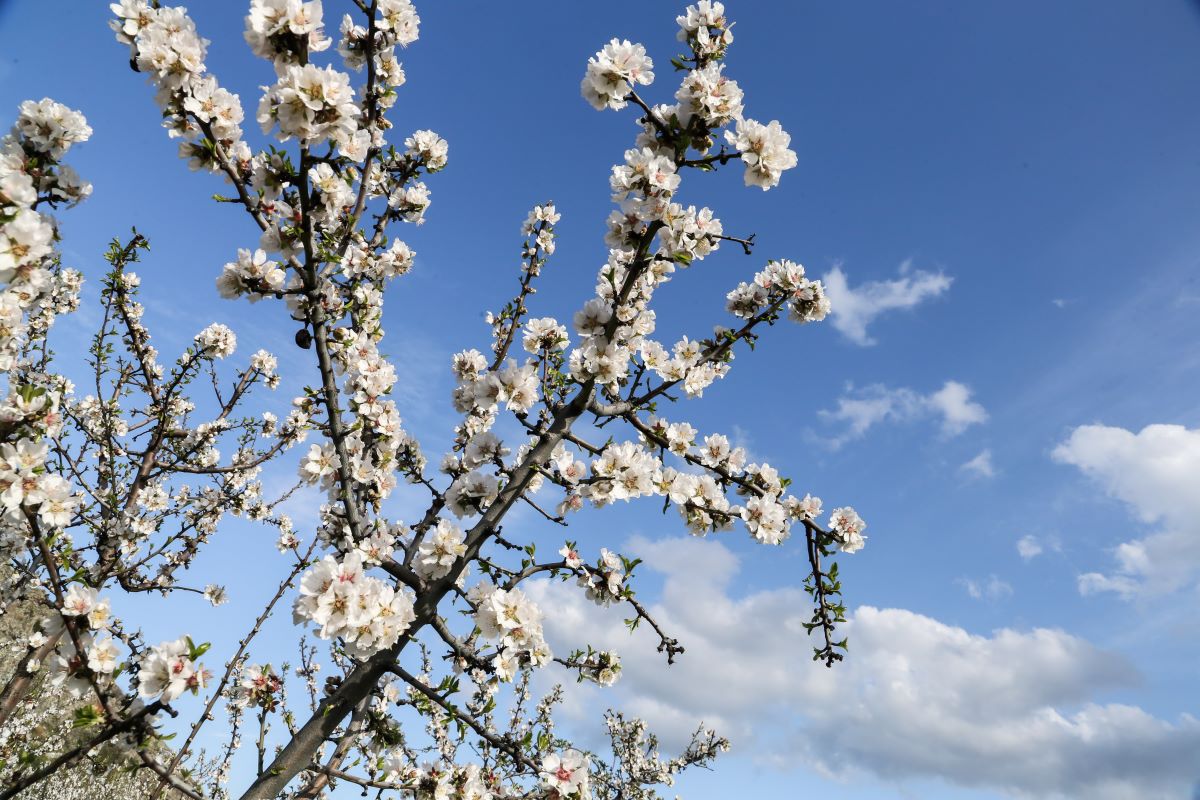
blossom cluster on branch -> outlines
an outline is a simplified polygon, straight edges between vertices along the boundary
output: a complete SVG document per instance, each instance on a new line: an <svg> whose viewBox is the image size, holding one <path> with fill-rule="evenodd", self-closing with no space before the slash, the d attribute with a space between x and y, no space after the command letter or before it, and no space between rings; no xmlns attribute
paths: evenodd
<svg viewBox="0 0 1200 800"><path fill-rule="evenodd" d="M58 226L38 208L74 205L91 191L60 159L91 133L82 115L49 100L22 105L14 130L0 144L0 352L9 392L0 410L0 552L14 568L3 601L33 598L46 610L0 695L0 731L13 722L41 668L80 702L80 742L55 759L4 758L0 799L12 796L105 743L115 744L163 790L192 798L317 798L342 783L419 798L650 798L687 766L709 764L729 743L703 727L680 756L664 760L644 723L609 713L610 760L563 737L553 725L561 688L536 699L532 675L541 669L610 687L622 674L620 653L587 644L555 655L543 634L547 614L520 585L528 580L572 581L591 601L627 609L629 627L650 627L669 664L685 652L637 597L634 560L604 545L587 559L573 540L547 561L504 521L521 504L551 525L567 526L582 510L653 497L696 537L740 529L766 546L803 538L819 660L831 665L843 657L834 631L845 615L834 552L861 549L865 524L851 507L836 508L822 528L822 502L715 431L699 431L668 404L702 396L776 322L819 323L831 310L822 285L793 260L775 259L728 291L721 323L675 341L659 337L654 302L665 286L730 242L749 256L755 237L729 236L713 209L682 203L684 177L740 163L746 185L769 191L798 160L779 121L757 122L723 61L734 37L722 3L702 0L680 14L674 103L653 104L641 95L657 78L646 47L614 38L587 62L582 97L598 110L635 110L633 141L611 173L606 259L570 321L531 314L536 284L555 252L560 211L552 202L534 207L523 224L516 296L487 316L491 343L453 355L454 444L431 467L417 438L402 425L397 366L383 355L385 295L417 260L393 226L424 223L432 200L426 180L448 166L449 144L433 130L415 129L399 145L388 142L404 72L397 55L419 38L420 18L410 0L350 0L335 36L321 0L251 0L244 39L272 73L254 116L274 144L258 149L245 133L242 100L207 71L208 44L184 9L141 0L113 3L115 36L152 86L168 132L191 167L218 176L261 233L257 241L236 243L214 279L221 298L269 305L296 332L277 346L302 348L311 365L286 417L243 411L257 388L280 388L279 359L263 349L235 367L236 335L213 322L173 361L162 360L144 324L135 265L150 245L140 233L112 243L101 294L103 321L89 351L91 395L57 373L47 338L53 319L77 307L81 275L58 264ZM273 596L236 642L196 643L187 632L153 646L111 607L116 593L198 593L219 605L227 587L189 585L193 562L231 514L275 530L283 575ZM293 621L324 644L300 638L294 658L264 650L257 636L278 607L291 605ZM317 525L302 530L277 507L304 487L323 494ZM427 511L411 525L389 517L388 501L403 480L426 495ZM305 442L294 459L293 486L268 497L263 474ZM229 729L223 753L195 753L199 731L220 717ZM172 727L185 734L167 759L154 743ZM214 766L203 774L189 768L206 757Z"/></svg>

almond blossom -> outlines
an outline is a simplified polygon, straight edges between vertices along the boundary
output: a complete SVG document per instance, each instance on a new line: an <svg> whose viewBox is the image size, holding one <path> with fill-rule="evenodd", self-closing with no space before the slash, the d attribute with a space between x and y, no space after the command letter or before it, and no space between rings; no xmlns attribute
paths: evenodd
<svg viewBox="0 0 1200 800"><path fill-rule="evenodd" d="M815 657L830 666L842 658L840 584L832 557L863 548L865 523L851 507L837 507L821 527L822 500L796 491L785 474L684 415L777 321L820 322L831 310L824 288L795 261L777 258L735 277L711 324L666 335L659 330L662 286L691 278L706 259L753 253L753 236L736 236L713 208L690 201L691 179L740 161L746 185L773 189L799 161L782 126L745 118L746 91L723 61L734 35L723 3L701 0L678 16L677 84L653 101L654 62L644 44L612 38L585 65L580 94L595 109L628 110L634 124L607 178L611 207L592 275L570 305L550 316L537 291L560 248L561 209L548 201L512 218L520 234L513 296L484 314L483 340L448 357L452 422L443 436L408 429L431 415L408 405L412 372L394 355L410 321L383 311L395 283L445 256L404 242L403 224L436 226L438 173L450 166L450 143L435 131L390 118L407 75L400 60L422 31L417 8L408 0L334 4L331 0L250 0L241 30L263 73L254 118L275 143L262 149L244 135L244 103L208 64L210 46L184 8L123 0L112 4L111 29L132 67L148 81L164 126L188 165L226 183L220 201L247 215L257 232L232 243L210 274L231 315L206 325L179 354L150 336L135 266L150 249L142 233L112 241L98 285L100 327L88 350L86 382L59 374L50 343L55 320L79 307L82 275L61 264L66 227L47 213L88 199L91 187L63 160L93 133L83 115L50 99L25 102L0 146L0 369L8 376L0 406L0 552L23 576L0 593L3 604L30 596L46 614L21 638L23 653L0 702L0 772L23 792L42 778L7 766L33 761L6 731L40 667L71 701L78 726L120 750L117 762L195 800L321 795L336 781L408 798L647 797L686 766L707 765L729 745L713 731L699 731L680 757L663 760L641 722L609 712L612 759L571 746L554 726L562 688L534 694L563 675L610 688L622 674L622 654L587 644L557 655L545 640L546 619L561 612L531 587L553 581L649 631L669 664L686 651L638 597L638 566L608 530L547 555L534 525L560 526L618 502L672 511L664 524L698 537L737 534L771 546L799 545L807 560ZM236 537L267 527L266 557L245 586L200 558L215 537L228 537L231 517L240 519ZM247 357L236 352L243 300L288 333ZM194 614L229 615L262 596L266 603L222 642L193 642ZM152 601L175 630L151 646L133 615ZM277 612L290 604L292 629Z"/></svg>

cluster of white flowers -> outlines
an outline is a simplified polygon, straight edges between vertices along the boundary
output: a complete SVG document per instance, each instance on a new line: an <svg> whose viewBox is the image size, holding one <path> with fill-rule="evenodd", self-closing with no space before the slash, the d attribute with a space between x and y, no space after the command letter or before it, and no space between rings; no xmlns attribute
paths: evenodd
<svg viewBox="0 0 1200 800"><path fill-rule="evenodd" d="M530 361L520 365L513 359L508 359L496 370L486 370L487 361L477 350L468 350L454 356L454 370L460 379L453 396L455 408L462 413L477 412L487 423L482 422L471 433L477 433L488 429L498 406L502 404L509 410L521 413L528 412L538 400L538 380L536 362Z"/></svg>
<svg viewBox="0 0 1200 800"><path fill-rule="evenodd" d="M236 142L241 136L241 124L245 116L238 96L219 86L214 78L206 76L193 81L182 101L182 109L201 123L209 126L215 138L222 141ZM195 149L186 146L185 152L190 156L200 155Z"/></svg>
<svg viewBox="0 0 1200 800"><path fill-rule="evenodd" d="M756 274L752 283L744 282L727 294L727 309L736 316L745 319L750 319L773 305L786 303L792 320L803 323L823 320L830 312L830 303L821 282L806 278L803 266L787 260L771 261L765 269Z"/></svg>
<svg viewBox="0 0 1200 800"><path fill-rule="evenodd" d="M295 137L305 145L313 145L331 139L341 147L353 143L359 112L349 80L349 76L331 67L321 68L312 64L287 66L277 82L263 96L260 102L257 118L265 134L277 127L276 136L283 142Z"/></svg>
<svg viewBox="0 0 1200 800"><path fill-rule="evenodd" d="M61 160L73 145L87 140L92 132L83 115L49 99L22 102L12 131L0 139L0 371L12 370L21 350L31 338L46 333L55 315L75 309L82 280L78 272L56 268L52 259L52 247L58 236L53 218L36 210L38 204L73 205L89 196L92 188Z"/></svg>
<svg viewBox="0 0 1200 800"><path fill-rule="evenodd" d="M697 209L693 206L684 207L676 203L670 203L662 212L660 219L664 226L660 233L660 252L675 259L685 267L693 261L705 258L717 249L723 232L723 225L708 208Z"/></svg>
<svg viewBox="0 0 1200 800"><path fill-rule="evenodd" d="M412 269L416 254L406 243L398 239L393 241L388 250L373 254L353 243L349 246L342 262L342 270L346 277L351 279L360 278L378 283L406 274Z"/></svg>
<svg viewBox="0 0 1200 800"><path fill-rule="evenodd" d="M355 24L349 15L344 16L340 27L341 37L337 49L348 69L361 70L366 64L369 50L376 82L373 96L365 99L376 103L382 109L390 108L396 100L396 89L406 81L404 70L396 57L396 46L404 47L416 41L419 35L420 18L410 0L379 0L372 6L377 13L372 41L368 43L368 31L364 26ZM365 128L353 137L360 148L366 143L378 144L377 135L380 131ZM343 154L361 161L364 153L356 153L342 147Z"/></svg>
<svg viewBox="0 0 1200 800"><path fill-rule="evenodd" d="M377 6L380 16L378 26L381 30L390 31L400 45L409 45L418 38L420 20L410 0L379 0Z"/></svg>
<svg viewBox="0 0 1200 800"><path fill-rule="evenodd" d="M98 590L78 584L71 584L64 594L61 614L65 616L86 618L88 626L93 629L106 629L111 623L111 606L108 598L100 598Z"/></svg>
<svg viewBox="0 0 1200 800"><path fill-rule="evenodd" d="M323 52L333 42L324 33L323 8L319 1L301 2L294 0L253 0L246 22L246 38L255 54L272 62L278 78L259 101L257 119L266 134L274 128L280 140L299 139L301 144L310 145L332 140L342 155L361 162L372 134L358 126L361 113L347 74L329 66L321 67L300 60L309 54ZM361 59L343 42L342 51L351 67L359 67ZM342 32L353 39L358 33L352 24Z"/></svg>
<svg viewBox="0 0 1200 800"><path fill-rule="evenodd" d="M551 792L551 796L565 800L585 800L590 797L589 778L589 758L578 750L569 749L561 753L551 752L542 759L540 775L544 786Z"/></svg>
<svg viewBox="0 0 1200 800"><path fill-rule="evenodd" d="M719 467L732 472L740 472L746 461L746 454L744 449L740 447L731 447L729 439L721 434L712 434L704 437L703 444L699 451L699 459L706 466L715 468Z"/></svg>
<svg viewBox="0 0 1200 800"><path fill-rule="evenodd" d="M581 85L582 96L598 110L608 107L617 111L627 105L627 98L634 85L649 85L654 80L653 62L642 45L614 39L588 61L587 71Z"/></svg>
<svg viewBox="0 0 1200 800"><path fill-rule="evenodd" d="M692 68L686 70L674 104L651 108L645 134L638 143L653 146L659 134L672 124L690 134L691 145L704 153L713 145L712 131L734 123L735 129L724 133L725 140L740 156L745 165L745 185L768 189L778 185L782 172L797 165L796 153L789 149L790 137L775 120L765 125L743 116L743 93L736 82L723 75L724 66L718 63L733 37L721 3L702 0L676 19L680 27L678 37L693 49ZM634 83L648 84L653 80L652 64L641 45L614 40L589 61L582 87L583 97L596 108L620 109L627 105Z"/></svg>
<svg viewBox="0 0 1200 800"><path fill-rule="evenodd" d="M555 249L555 226L561 217L552 203L533 207L522 225L525 240L522 246L522 296L511 302L500 313L488 313L485 318L492 328L494 360L490 363L488 358L474 348L453 355L452 368L458 382L452 394L453 406L466 417L456 429L454 450L465 453L461 460L451 451L443 461L443 470L454 476L488 462L502 468L501 458L510 451L497 451L498 439L484 437L496 420L501 406L520 415L530 414L539 401L547 373L558 371L562 363L562 352L568 342L567 328L551 317L522 320L524 295L533 291L529 283L539 275L548 257ZM524 351L535 357L522 363L507 356L513 343L519 340ZM462 496L461 489L472 484L477 488L485 488L476 476L469 484L457 479L450 491L455 498ZM526 490L534 493L542 483L542 476L535 473ZM534 441L522 447L519 456L523 458ZM476 506L469 506L466 513L474 513Z"/></svg>
<svg viewBox="0 0 1200 800"><path fill-rule="evenodd" d="M626 150L624 165L613 166L610 182L614 201L621 202L632 198L639 199L643 195L648 201L668 198L678 188L681 178L677 171L674 161L669 156L657 153L649 147Z"/></svg>
<svg viewBox="0 0 1200 800"><path fill-rule="evenodd" d="M585 666L581 667L581 675L603 687L609 687L615 684L619 678L622 670L620 658L617 652L609 650L593 653Z"/></svg>
<svg viewBox="0 0 1200 800"><path fill-rule="evenodd" d="M733 40L730 24L726 17L723 3L712 0L700 0L696 4L688 6L684 14L675 19L680 28L677 36L678 40L688 43L694 51L704 57L719 58Z"/></svg>
<svg viewBox="0 0 1200 800"><path fill-rule="evenodd" d="M317 635L325 639L341 639L349 652L359 658L365 658L396 643L414 620L413 600L405 590L398 591L390 584L378 578L365 574L362 553L354 550L340 560L329 554L303 574L301 579L300 593L294 604L293 614L297 624L309 621L320 627Z"/></svg>
<svg viewBox="0 0 1200 800"><path fill-rule="evenodd" d="M417 225L424 223L424 216L430 205L430 194L427 186L422 182L417 181L410 184L397 186L388 194L388 206L398 218Z"/></svg>
<svg viewBox="0 0 1200 800"><path fill-rule="evenodd" d="M363 497L377 504L389 496L396 486L396 467L418 474L425 464L416 442L401 426L401 421L395 402L387 397L397 379L395 367L379 353L375 339L364 333L353 333L350 328L337 328L331 348L337 364L347 375L346 384L351 396L352 408L362 422L362 429L345 436L342 443L347 460L345 471ZM339 496L341 460L333 441L321 445L313 444L300 466L300 476L308 482L321 484L330 494L331 503L336 503Z"/></svg>
<svg viewBox="0 0 1200 800"><path fill-rule="evenodd" d="M685 126L689 125L694 115L698 116L707 127L716 129L742 118L743 104L743 93L736 82L723 75L724 65L714 63L699 69L689 71L675 97L679 104L679 122Z"/></svg>
<svg viewBox="0 0 1200 800"><path fill-rule="evenodd" d="M688 529L693 535L702 536L711 531L723 531L729 529L736 510L727 498L724 490L711 474L698 474L666 468L660 483L668 499L677 506Z"/></svg>
<svg viewBox="0 0 1200 800"><path fill-rule="evenodd" d="M348 176L341 175L327 162L323 161L310 168L308 173L312 206L311 215L315 221L322 223L335 222L341 214L345 213L354 205L354 194Z"/></svg>
<svg viewBox="0 0 1200 800"><path fill-rule="evenodd" d="M624 442L607 447L600 457L592 462L591 469L595 481L580 488L580 493L599 508L619 499L627 501L634 498L655 494L657 485L661 482L661 461L636 442Z"/></svg>
<svg viewBox="0 0 1200 800"><path fill-rule="evenodd" d="M681 383L687 396L698 396L728 370L729 348L716 341L681 340L669 349L650 338L656 322L648 306L655 288L670 279L677 265L685 267L715 251L724 237L723 226L709 209L675 203L688 148L698 150L702 165L722 161L731 156L707 157L716 129L733 124L725 137L745 163L747 183L767 188L777 184L782 171L795 165L795 154L787 148L787 136L775 121L765 126L743 117L743 92L716 61L732 39L721 4L707 2L691 7L679 19L681 40L693 44L694 68L686 69L674 104L647 108L635 147L625 152L625 163L613 168L610 184L619 209L611 213L606 241L612 249L597 282L597 295L576 314L575 329L583 339L569 355L570 374L578 383L594 380L614 396L628 379L633 358L666 382ZM614 41L590 60L582 94L596 107L623 108L635 82L649 82L649 60L640 46ZM819 319L826 307L819 285L796 287L795 319ZM652 232L657 240L656 256L647 269L631 274L630 267ZM806 291L812 294L806 307L799 298Z"/></svg>
<svg viewBox="0 0 1200 800"><path fill-rule="evenodd" d="M728 364L708 359L702 345L685 337L673 347L674 357L669 357L664 346L649 337L655 328L655 313L648 307L655 288L667 280L673 270L669 257L654 260L652 268L634 275L629 270L635 255L635 249L613 249L605 266L601 269L596 289L597 296L587 301L574 318L574 328L582 339L567 357L571 376L581 384L593 380L614 396L629 378L633 357L638 355L645 367L666 381L681 381L688 396L700 396L704 389L728 370Z"/></svg>
<svg viewBox="0 0 1200 800"><path fill-rule="evenodd" d="M780 544L790 533L788 516L785 507L772 494L760 497L752 497L746 502L741 515L749 531L760 541L766 544Z"/></svg>
<svg viewBox="0 0 1200 800"><path fill-rule="evenodd" d="M470 471L456 478L446 492L446 506L456 517L461 518L478 514L485 510L495 499L499 490L499 485L495 476L477 471Z"/></svg>
<svg viewBox="0 0 1200 800"><path fill-rule="evenodd" d="M14 128L14 134L35 152L44 154L54 161L60 161L74 144L85 142L91 137L92 130L82 114L48 98L38 101L23 101ZM25 191L31 191L35 189L30 178ZM59 170L66 169L70 172L70 167L61 166ZM68 185L77 183L69 180Z"/></svg>
<svg viewBox="0 0 1200 800"><path fill-rule="evenodd" d="M361 554L364 566L368 565L372 566L380 564L394 555L398 539L407 531L402 522L389 526L382 520L376 520L371 532L364 538L356 542L346 541L340 544L347 545L353 544L352 548Z"/></svg>
<svg viewBox="0 0 1200 800"><path fill-rule="evenodd" d="M569 342L567 328L551 317L530 319L526 322L522 344L525 350L531 354L536 355L544 351L563 350Z"/></svg>
<svg viewBox="0 0 1200 800"><path fill-rule="evenodd" d="M236 349L236 336L231 329L221 323L213 323L200 332L195 338L195 344L200 355L221 359L233 354Z"/></svg>
<svg viewBox="0 0 1200 800"><path fill-rule="evenodd" d="M168 85L178 86L196 79L204 70L204 61L208 42L199 37L193 23L182 8L157 8L141 0L122 0L109 6L116 19L109 22L119 41L133 46L143 34L145 45L134 52L139 70L152 74L150 78L161 86Z"/></svg>
<svg viewBox="0 0 1200 800"><path fill-rule="evenodd" d="M432 532L421 541L414 563L414 568L418 574L427 579L434 580L439 579L448 574L456 561L465 554L466 549L463 531L456 524L440 518Z"/></svg>
<svg viewBox="0 0 1200 800"><path fill-rule="evenodd" d="M840 540L840 548L843 552L852 553L862 549L865 544L866 537L861 532L866 528L866 524L852 507L844 507L832 510L830 520L831 531Z"/></svg>
<svg viewBox="0 0 1200 800"><path fill-rule="evenodd" d="M205 687L211 676L209 672L195 661L197 649L187 637L162 643L150 649L149 654L143 654L138 673L138 690L142 696L148 698L159 697L164 702L170 702L187 691L194 693Z"/></svg>
<svg viewBox="0 0 1200 800"><path fill-rule="evenodd" d="M35 515L44 535L67 526L73 520L80 499L65 479L47 469L48 439L60 433L63 423L59 391L37 386L10 386L9 394L0 405L0 426L8 430L7 441L0 444L0 553L5 559L23 550L31 532L26 515Z"/></svg>
<svg viewBox="0 0 1200 800"><path fill-rule="evenodd" d="M330 46L331 40L322 33L322 1L302 2L298 0L252 0L246 22L244 37L256 56L275 61L277 68L283 69L294 60L300 47L307 53L322 52Z"/></svg>
<svg viewBox="0 0 1200 800"><path fill-rule="evenodd" d="M621 712L609 711L604 716L615 758L619 759L624 770L642 777L646 784L675 785L677 774L690 766L703 763L730 749L730 741L718 735L714 729L699 728L695 732L686 750L674 758L665 759L661 756L657 737L650 733L644 720L635 718L627 719Z"/></svg>
<svg viewBox="0 0 1200 800"><path fill-rule="evenodd" d="M415 788L415 797L442 800L498 800L509 797L499 786L499 779L496 771L483 769L477 764L458 765L441 762L426 764L420 767L412 766L409 755L399 747L387 752L382 758L384 778L396 784Z"/></svg>
<svg viewBox="0 0 1200 800"><path fill-rule="evenodd" d="M231 689L232 701L240 707L258 707L268 710L273 709L278 702L283 686L283 680L273 669L270 664L251 664L242 671L240 681Z"/></svg>
<svg viewBox="0 0 1200 800"><path fill-rule="evenodd" d="M242 140L241 124L244 114L239 98L221 87L213 77L206 75L205 58L209 42L198 35L194 23L182 7L157 7L143 0L122 0L109 6L116 18L110 23L119 41L130 46L133 63L157 89L156 98L164 113L164 123L174 136L182 138L180 153L191 160L192 166L219 170L220 166L211 151L195 142L207 130L232 159L245 160L249 158L249 149Z"/></svg>
<svg viewBox="0 0 1200 800"><path fill-rule="evenodd" d="M14 444L0 444L0 499L4 514L13 526L22 526L25 511L35 511L41 524L48 529L62 528L69 524L79 501L69 482L59 475L46 471L47 443L25 438Z"/></svg>
<svg viewBox="0 0 1200 800"><path fill-rule="evenodd" d="M677 264L686 267L716 251L724 229L708 208L686 207L671 201L680 184L679 159L674 147L659 142L652 133L645 132L625 155L625 164L614 166L609 183L620 209L611 213L606 241L611 248L608 260L599 271L595 297L587 301L574 318L575 331L583 338L568 356L571 377L582 384L593 379L613 395L628 379L633 358L639 358L644 366L665 381L681 382L688 396L700 396L708 385L728 371L728 363L708 357L712 348L685 338L673 346L673 356L658 342L650 338L655 329L655 313L648 307L656 288L669 280ZM644 246L641 238L657 230L656 256L648 268L633 273L630 268Z"/></svg>
<svg viewBox="0 0 1200 800"><path fill-rule="evenodd" d="M448 142L432 130L418 130L405 140L407 155L415 160L421 160L429 172L436 172L444 168L448 162Z"/></svg>
<svg viewBox="0 0 1200 800"><path fill-rule="evenodd" d="M653 417L643 426L640 443L628 442L609 444L591 464L591 481L580 485L585 468L564 445L554 451L551 462L558 482L569 490L567 498L559 507L560 512L578 510L585 498L597 505L649 495L661 495L677 507L690 532L700 536L712 531L728 530L735 519L741 519L752 536L764 544L779 544L788 538L792 523L800 521L814 522L821 515L822 501L808 494L803 499L784 494L785 483L769 464L746 464L746 453L741 447L732 447L726 435L710 434L697 443L698 433L692 425ZM582 583L594 588L606 583L610 591L593 593L593 599L610 600L619 596L622 578L620 558L605 549L599 569L586 576ZM850 509L838 509L846 513L833 521L834 531L844 552L852 553L861 548L863 539L858 534L865 525ZM667 466L652 452L658 448L691 464L710 470L699 474ZM748 499L741 506L731 503L726 493L732 481ZM572 569L579 564L567 562Z"/></svg>
<svg viewBox="0 0 1200 800"><path fill-rule="evenodd" d="M519 589L504 590L484 582L472 588L468 597L476 605L475 624L485 638L498 641L498 651L492 662L497 678L503 681L511 681L519 669L530 666L543 666L551 660L552 653L543 636L541 610Z"/></svg>
<svg viewBox="0 0 1200 800"><path fill-rule="evenodd" d="M464 450L462 458L462 466L467 469L474 469L485 464L491 464L502 465L504 457L508 455L510 451L499 437L489 431L485 431L476 435L469 440Z"/></svg>
<svg viewBox="0 0 1200 800"><path fill-rule="evenodd" d="M823 504L820 498L807 494L801 500L790 496L786 498L784 504L789 514L793 519L814 521L821 516Z"/></svg>
<svg viewBox="0 0 1200 800"><path fill-rule="evenodd" d="M78 630L74 637L62 636L54 652L47 660L47 679L51 686L65 689L72 697L81 698L87 695L92 687L91 681L111 674L116 670L119 654L114 640L108 635L98 639L89 630ZM60 636L62 631L61 621L58 626L44 626L45 634L40 633L37 637L38 644L44 640L46 634ZM75 647L76 640L83 649L82 653Z"/></svg>
<svg viewBox="0 0 1200 800"><path fill-rule="evenodd" d="M601 547L600 556L596 565L580 569L578 583L585 591L587 597L598 605L605 606L610 605L623 597L626 591L625 581L626 577L625 564L619 554Z"/></svg>
<svg viewBox="0 0 1200 800"><path fill-rule="evenodd" d="M523 270L537 277L543 261L536 257L536 250L540 250L543 255L548 256L553 254L556 248L554 226L560 221L561 217L553 203L536 206L531 210L522 226L522 231L526 237L530 237L523 248L522 257L530 260L523 264Z"/></svg>
<svg viewBox="0 0 1200 800"><path fill-rule="evenodd" d="M748 119L738 121L735 131L725 131L726 142L740 152L745 166L745 184L757 186L765 190L778 185L782 172L797 166L797 155L789 149L790 135L783 130L778 121L773 120L766 125Z"/></svg>
<svg viewBox="0 0 1200 800"><path fill-rule="evenodd" d="M65 591L59 614L44 618L29 644L39 646L51 637L60 639L56 651L48 658L48 676L52 685L62 687L76 697L83 697L91 689L91 680L97 680L113 674L118 667L120 655L116 640L108 633L113 621L109 599L100 597L96 589L72 583ZM69 621L73 628L73 635L67 636L63 628ZM76 649L76 641L83 648L82 652Z"/></svg>
<svg viewBox="0 0 1200 800"><path fill-rule="evenodd" d="M374 5L379 15L375 24L377 30L385 33L388 38L385 44L389 49L397 45L406 46L416 41L419 34L420 18L410 0L378 0ZM342 30L344 37L339 49L351 67L358 70L363 65L362 42L366 35L366 30L360 26L355 26L348 15L343 19Z"/></svg>
<svg viewBox="0 0 1200 800"><path fill-rule="evenodd" d="M252 252L247 249L239 249L237 261L226 264L222 273L217 279L217 288L222 298L231 299L246 295L251 302L256 302L266 295L283 291L286 274L277 262L268 259L266 252L259 248Z"/></svg>

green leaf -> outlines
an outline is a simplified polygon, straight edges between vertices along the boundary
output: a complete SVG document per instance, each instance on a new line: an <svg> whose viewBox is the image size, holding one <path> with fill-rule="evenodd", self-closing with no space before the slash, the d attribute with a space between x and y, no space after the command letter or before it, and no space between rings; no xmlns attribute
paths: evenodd
<svg viewBox="0 0 1200 800"><path fill-rule="evenodd" d="M72 722L72 728L81 728L93 726L101 722L102 718L97 708L90 704L85 706L75 709Z"/></svg>
<svg viewBox="0 0 1200 800"><path fill-rule="evenodd" d="M211 648L211 643L207 642L195 645L190 637L186 637L186 641L189 649L189 659L195 661L204 655Z"/></svg>

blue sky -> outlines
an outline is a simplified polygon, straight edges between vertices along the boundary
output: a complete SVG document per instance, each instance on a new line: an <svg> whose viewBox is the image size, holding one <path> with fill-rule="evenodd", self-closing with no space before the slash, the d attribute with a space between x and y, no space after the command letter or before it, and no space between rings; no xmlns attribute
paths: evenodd
<svg viewBox="0 0 1200 800"><path fill-rule="evenodd" d="M622 641L630 673L615 694L675 731L690 726L689 712L723 720L737 737L731 757L680 788L685 797L794 796L820 789L845 797L1183 797L1200 774L1200 722L1195 690L1200 523L1193 484L1200 468L1200 283L1200 192L1200 5L1188 2L746 2L726 4L737 23L727 71L746 90L748 115L782 121L801 160L774 192L742 189L739 169L685 181L686 202L711 205L730 234L759 236L753 259L727 248L664 288L657 311L664 340L724 321L723 294L774 256L796 259L818 276L840 269L858 313L808 327L780 326L701 400L672 413L706 431L725 431L830 505L853 504L870 523L868 549L842 562L853 618L849 662L825 676L802 665L808 644L789 622L804 610L794 591L805 567L798 547L768 552L739 534L697 544L650 503L583 516L573 536L594 549L615 543L658 555L664 570L647 574L647 592L714 660L725 654L738 664L694 662L663 687L656 655ZM547 270L534 313L567 318L590 293L609 207L607 173L634 136L630 114L595 113L577 93L586 58L613 36L644 42L660 68L651 97L669 99L677 3L526 3L511 5L421 2L422 38L402 55L408 78L393 116L399 134L431 127L450 141L450 167L429 181L434 197L426 225L400 233L418 252L417 268L389 296L387 348L405 377L400 410L429 453L440 453L451 427L449 353L486 342L482 311L500 306L515 287L520 222L529 206L552 198L563 214L558 251ZM0 0L0 122L25 98L49 96L85 112L96 134L72 159L96 190L91 201L63 216L67 260L85 272L95 299L104 242L136 224L154 243L143 273L148 323L168 353L213 319L235 326L246 354L265 345L299 368L305 363L277 309L220 302L212 284L222 265L258 237L247 218L207 199L221 184L188 171L160 126L150 93L108 31L104 3L70 9L30 0ZM209 68L252 109L270 72L241 42L243 4L219 0L190 9L210 47ZM267 533L235 528L199 566L246 595L196 623L219 631L271 588L251 581L265 562L284 572ZM611 698L589 694L571 712L581 731ZM57 333L67 358L90 321L84 311ZM162 607L145 627L173 636L174 612ZM947 381L969 388L969 405L947 406ZM746 701L718 709L714 693ZM770 701L755 697L753 686L773 687ZM712 624L689 618L707 608Z"/></svg>

